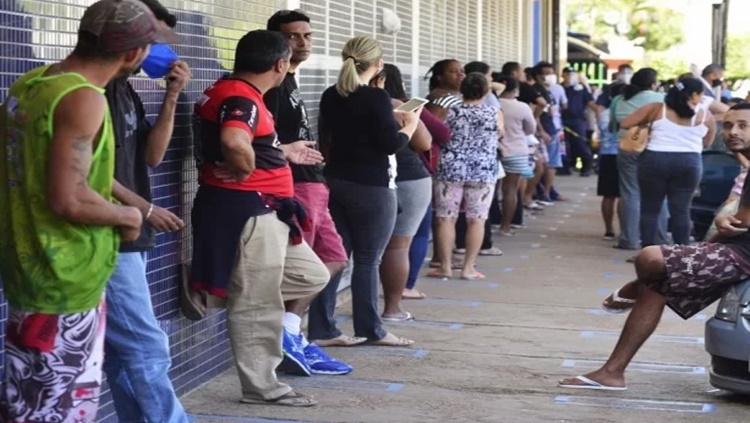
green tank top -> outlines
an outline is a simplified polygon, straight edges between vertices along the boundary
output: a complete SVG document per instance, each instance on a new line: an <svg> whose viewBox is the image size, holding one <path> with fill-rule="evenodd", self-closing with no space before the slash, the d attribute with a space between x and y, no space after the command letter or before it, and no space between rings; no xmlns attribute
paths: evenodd
<svg viewBox="0 0 750 423"><path fill-rule="evenodd" d="M54 314L64 314L82 312L96 307L103 298L103 290L115 267L120 236L113 227L79 225L70 223L52 213L47 197L48 175L49 148L52 141L54 111L60 100L75 89L91 88L103 93L103 89L91 85L80 74L70 73L43 77L49 66L43 66L27 73L17 80L10 89L6 102L0 110L0 273L6 297L11 306L18 310ZM112 202L115 145L110 113L107 109L100 138L93 154L91 168L87 179L89 187Z"/></svg>

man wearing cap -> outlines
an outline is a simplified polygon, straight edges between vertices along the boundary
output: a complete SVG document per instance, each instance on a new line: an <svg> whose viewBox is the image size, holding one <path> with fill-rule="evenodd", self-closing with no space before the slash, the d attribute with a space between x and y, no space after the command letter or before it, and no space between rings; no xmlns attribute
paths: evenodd
<svg viewBox="0 0 750 423"><path fill-rule="evenodd" d="M88 8L81 19L77 44L73 52L60 63L37 68L20 77L11 88L0 113L0 263L5 295L9 303L6 336L5 382L1 418L4 422L71 421L87 423L95 421L100 387L105 325L104 288L115 267L119 242L138 238L144 217L136 207L115 205L113 196L115 140L103 88L111 79L132 73L147 55L152 43L169 41L171 31L161 27L149 9L138 0L101 0Z"/></svg>
<svg viewBox="0 0 750 423"><path fill-rule="evenodd" d="M185 61L166 62L165 73L166 90L160 111L153 125L147 120L141 99L128 81L130 74L114 79L106 86L106 96L112 117L116 148L114 197L122 203L138 208L144 217L144 224L137 240L120 243L117 265L106 287L107 311L107 323L104 370L110 387L118 420L124 422L177 423L187 422L187 417L176 395L167 373L171 364L168 338L159 325L154 315L146 273L146 253L154 247L155 232L169 232L181 229L185 223L173 213L153 204L148 170L160 164L168 147L173 132L175 111L178 97L190 78L190 71ZM156 0L140 0L151 10L161 26L173 28L177 25L177 18ZM143 63L144 67L159 60L155 55L159 51L154 47Z"/></svg>

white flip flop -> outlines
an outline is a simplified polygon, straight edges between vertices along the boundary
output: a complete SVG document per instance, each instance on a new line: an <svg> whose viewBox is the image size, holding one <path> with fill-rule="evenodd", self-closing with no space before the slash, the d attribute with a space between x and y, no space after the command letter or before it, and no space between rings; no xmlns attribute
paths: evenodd
<svg viewBox="0 0 750 423"><path fill-rule="evenodd" d="M627 312L631 310L636 303L636 299L631 299L623 298L619 296L619 288L611 294L612 298L612 303L628 304L632 306L625 308L618 308L608 307L602 303L602 309L609 313L614 314L622 314Z"/></svg>
<svg viewBox="0 0 750 423"><path fill-rule="evenodd" d="M603 391L623 391L627 390L627 387L620 387L606 386L602 384L592 380L584 376L578 376L574 378L586 384L585 385L569 384L558 384L559 388L573 389L600 390Z"/></svg>

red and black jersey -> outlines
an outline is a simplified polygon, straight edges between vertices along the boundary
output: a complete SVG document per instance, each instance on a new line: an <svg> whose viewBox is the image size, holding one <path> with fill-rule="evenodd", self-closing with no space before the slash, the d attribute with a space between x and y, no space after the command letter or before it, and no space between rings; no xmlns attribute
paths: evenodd
<svg viewBox="0 0 750 423"><path fill-rule="evenodd" d="M292 197L294 193L291 170L280 149L273 117L266 107L261 92L250 83L239 79L224 78L219 80L212 86L206 90L195 106L195 155L199 171L199 183L240 191L255 191L263 194L281 197ZM251 136L255 157L255 170L245 181L238 183L226 183L214 176L215 162L224 162L221 146L221 128L230 127L243 129Z"/></svg>

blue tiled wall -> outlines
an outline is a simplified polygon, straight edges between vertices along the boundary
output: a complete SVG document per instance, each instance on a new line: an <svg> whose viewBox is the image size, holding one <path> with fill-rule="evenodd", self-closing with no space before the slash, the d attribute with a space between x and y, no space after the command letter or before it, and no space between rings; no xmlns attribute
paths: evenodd
<svg viewBox="0 0 750 423"><path fill-rule="evenodd" d="M260 28L275 9L276 0L162 0L163 4L175 12L179 18L178 31L182 37L175 50L192 67L193 79L180 98L173 141L163 163L152 172L152 184L156 204L176 212L189 224L189 211L197 185L191 150L190 114L196 97L209 85L227 71L238 38L248 30ZM228 368L231 356L226 339L224 311L218 312L199 322L187 321L179 312L180 267L190 256L191 243L190 232L188 228L182 232L157 236L157 248L149 254L148 277L156 316L170 337L173 365L170 374L178 393L182 394L194 388ZM4 100L9 87L19 75L36 66L61 59L71 50L81 13L94 0L0 0L0 101ZM133 84L139 92L151 118L158 112L163 94L162 83L136 77ZM114 422L111 397L105 392L99 422ZM4 300L0 295L0 335L4 335L7 310ZM3 346L0 338L0 353Z"/></svg>

